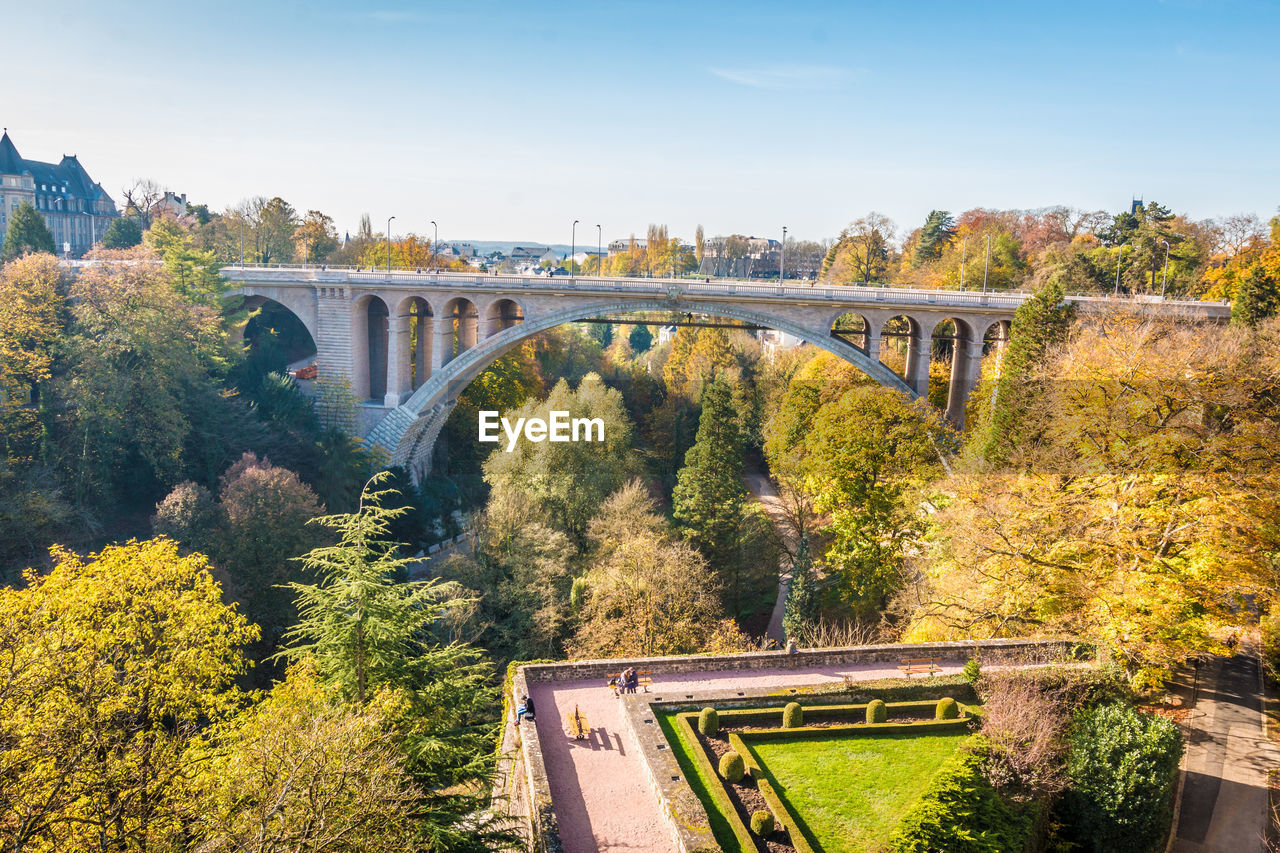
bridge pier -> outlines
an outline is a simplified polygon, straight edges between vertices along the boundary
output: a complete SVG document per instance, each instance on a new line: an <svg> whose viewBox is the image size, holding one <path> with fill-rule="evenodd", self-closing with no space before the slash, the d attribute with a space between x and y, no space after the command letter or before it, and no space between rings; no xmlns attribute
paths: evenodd
<svg viewBox="0 0 1280 853"><path fill-rule="evenodd" d="M421 310L415 316L415 344L413 362L413 379L411 385L411 390L415 390L423 384L429 376L434 336L432 332L430 321L430 315Z"/></svg>
<svg viewBox="0 0 1280 853"><path fill-rule="evenodd" d="M908 340L908 348L906 360L905 380L916 396L927 397L932 343L932 329L925 329L917 322L913 322L913 327Z"/></svg>
<svg viewBox="0 0 1280 853"><path fill-rule="evenodd" d="M980 378L984 346L984 342L979 332L969 331L966 339L962 340L957 323L957 334L954 342L950 382L948 390L948 400L945 417L957 430L964 428L967 403Z"/></svg>
<svg viewBox="0 0 1280 853"><path fill-rule="evenodd" d="M409 316L402 313L389 317L388 324L387 377L384 403L388 406L397 406L406 399L411 390L410 385L411 380L408 348L410 341Z"/></svg>

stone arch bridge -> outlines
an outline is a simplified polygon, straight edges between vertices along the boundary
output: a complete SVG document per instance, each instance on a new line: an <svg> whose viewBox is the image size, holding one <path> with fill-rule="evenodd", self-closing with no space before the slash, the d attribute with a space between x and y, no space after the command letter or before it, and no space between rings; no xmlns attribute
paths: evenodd
<svg viewBox="0 0 1280 853"><path fill-rule="evenodd" d="M687 280L524 276L235 265L221 270L251 307L276 302L297 316L316 344L316 364L321 377L346 377L361 401L361 432L419 478L429 471L432 446L463 389L497 358L531 336L568 322L640 312L659 312L725 318L784 332L820 347L849 362L885 386L919 397L928 393L929 366L935 334L952 342L952 361L946 414L951 423L962 428L966 402L978 379L984 355L1001 353L1016 308L1029 296L1023 293L992 293L907 289L878 286L824 287L724 280ZM1218 303L1147 300L1149 311L1219 321L1229 316L1229 307ZM897 371L882 359L882 342L897 340ZM1072 297L1086 310L1111 301L1097 297Z"/></svg>

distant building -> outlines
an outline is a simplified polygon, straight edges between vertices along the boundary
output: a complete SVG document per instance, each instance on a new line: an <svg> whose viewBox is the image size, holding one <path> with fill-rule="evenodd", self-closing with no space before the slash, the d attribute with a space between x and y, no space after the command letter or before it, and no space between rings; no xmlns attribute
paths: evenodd
<svg viewBox="0 0 1280 853"><path fill-rule="evenodd" d="M81 256L100 240L111 221L119 216L113 200L100 184L93 181L74 155L66 155L56 164L24 159L19 154L7 133L7 128L0 139L0 241L14 209L24 202L31 203L43 217L53 236L57 252Z"/></svg>
<svg viewBox="0 0 1280 853"><path fill-rule="evenodd" d="M530 262L537 264L546 261L554 262L558 260L558 256L554 250L544 246L515 246L508 257L513 263Z"/></svg>
<svg viewBox="0 0 1280 853"><path fill-rule="evenodd" d="M728 237L714 237L705 241L702 262L699 270L701 274L740 278L778 276L781 253L781 242L773 239L739 235L732 235Z"/></svg>
<svg viewBox="0 0 1280 853"><path fill-rule="evenodd" d="M180 217L187 215L187 198L186 193L179 195L171 191L165 191L162 199L155 204L154 214L165 216Z"/></svg>
<svg viewBox="0 0 1280 853"><path fill-rule="evenodd" d="M631 250L633 242L635 249L644 250L647 245L647 239L643 238L625 238L611 241L607 246L608 254L611 257Z"/></svg>

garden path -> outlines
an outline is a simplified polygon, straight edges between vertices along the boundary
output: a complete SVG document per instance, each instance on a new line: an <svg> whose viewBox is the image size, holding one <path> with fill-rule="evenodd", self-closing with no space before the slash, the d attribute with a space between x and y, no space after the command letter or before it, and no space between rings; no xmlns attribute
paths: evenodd
<svg viewBox="0 0 1280 853"><path fill-rule="evenodd" d="M796 538L774 485L765 474L758 472L747 472L743 478L749 492L767 514L779 536L783 539L788 554L794 553L796 548ZM776 641L780 647L785 646L787 640L783 626L786 599L788 592L790 576L784 569L790 565L790 558L785 555L780 559L778 592L767 630L768 637Z"/></svg>
<svg viewBox="0 0 1280 853"><path fill-rule="evenodd" d="M1201 665L1191 719L1189 742L1183 768L1183 786L1177 830L1170 853L1262 853L1267 849L1264 836L1269 820L1268 770L1280 766L1280 748L1270 741L1263 730L1262 695L1257 656L1241 654L1233 658L1213 658Z"/></svg>
<svg viewBox="0 0 1280 853"><path fill-rule="evenodd" d="M631 853L669 853L672 843L660 806L647 781L646 772L629 739L620 702L600 679L535 684L530 690L538 711L536 725L565 853L597 853L601 851L627 851ZM894 664L808 668L654 676L652 695L694 694L717 689L765 688L842 682L846 674L864 680L901 676ZM566 734L564 719L576 706L587 718L592 732L587 740L575 740ZM944 673L960 672L960 664L942 664Z"/></svg>

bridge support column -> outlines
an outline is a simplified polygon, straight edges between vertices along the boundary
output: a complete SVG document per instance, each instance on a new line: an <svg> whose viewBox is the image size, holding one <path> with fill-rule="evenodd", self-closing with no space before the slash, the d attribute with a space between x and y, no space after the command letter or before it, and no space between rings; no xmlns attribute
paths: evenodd
<svg viewBox="0 0 1280 853"><path fill-rule="evenodd" d="M908 340L908 348L906 360L906 382L918 396L926 397L928 393L929 370L932 341L931 329L927 334L923 328L912 332Z"/></svg>
<svg viewBox="0 0 1280 853"><path fill-rule="evenodd" d="M984 344L981 339L963 341L957 338L953 352L953 362L948 394L948 403L945 415L948 421L957 429L963 429L965 421L965 410L969 399L978 382L981 372Z"/></svg>
<svg viewBox="0 0 1280 853"><path fill-rule="evenodd" d="M502 322L501 318L482 318L478 320L477 342L485 340L502 330Z"/></svg>
<svg viewBox="0 0 1280 853"><path fill-rule="evenodd" d="M387 381L385 396L385 406L398 406L410 393L409 336L409 315L397 315L389 317L388 330Z"/></svg>
<svg viewBox="0 0 1280 853"><path fill-rule="evenodd" d="M433 375L442 368L453 357L454 335L454 318L450 316L435 317L432 323L433 329L431 354L430 361L431 367L430 374Z"/></svg>
<svg viewBox="0 0 1280 853"><path fill-rule="evenodd" d="M879 332L868 329L865 337L866 343L866 354L871 360L879 362L880 358L880 353L881 341Z"/></svg>
<svg viewBox="0 0 1280 853"><path fill-rule="evenodd" d="M415 327L416 345L414 353L414 376L411 385L413 390L420 386L429 376L434 337L431 326L430 319L427 315L420 313L415 316Z"/></svg>

